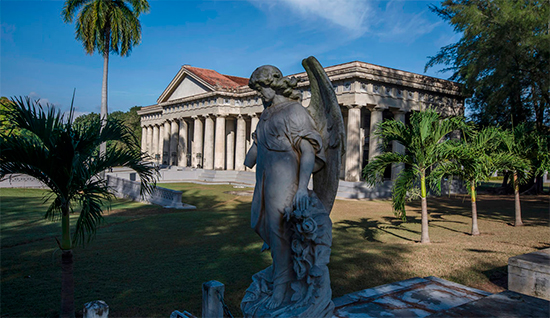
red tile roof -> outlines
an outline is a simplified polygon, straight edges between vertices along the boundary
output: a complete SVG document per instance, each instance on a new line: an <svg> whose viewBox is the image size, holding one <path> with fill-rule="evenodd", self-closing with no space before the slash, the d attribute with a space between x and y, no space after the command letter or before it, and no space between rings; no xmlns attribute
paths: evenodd
<svg viewBox="0 0 550 318"><path fill-rule="evenodd" d="M249 79L248 78L236 77L237 76L223 75L225 76L233 81L237 83L241 86L248 86Z"/></svg>
<svg viewBox="0 0 550 318"><path fill-rule="evenodd" d="M248 79L240 77L225 75L223 75L213 70L206 69L188 66L186 64L185 68L190 71L197 76L211 85L215 86L219 86L225 88L235 88L243 86L248 85Z"/></svg>

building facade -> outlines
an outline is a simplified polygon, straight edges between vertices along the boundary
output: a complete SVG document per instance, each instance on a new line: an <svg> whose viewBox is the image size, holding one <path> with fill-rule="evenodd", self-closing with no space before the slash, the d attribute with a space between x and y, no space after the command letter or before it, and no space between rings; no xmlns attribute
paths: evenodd
<svg viewBox="0 0 550 318"><path fill-rule="evenodd" d="M148 153L155 163L207 169L245 171L244 160L247 149L251 146L253 133L263 110L263 106L259 95L247 86L249 79L219 74L215 71L184 65L157 100L157 104L141 108L138 113L141 117L142 133L142 150ZM344 180L356 182L361 180L362 169L379 151L380 139L373 134L378 123L391 118L407 122L412 111L420 111L430 107L445 115L464 115L464 97L460 93L460 87L456 83L422 75L356 61L324 68L332 83L343 115L346 132L347 148L340 177ZM302 105L308 107L311 96L307 74L305 72L292 75L300 80L297 89L302 93ZM387 172L386 178L395 178L401 167L396 166ZM392 147L392 151L403 152L404 147L396 142Z"/></svg>

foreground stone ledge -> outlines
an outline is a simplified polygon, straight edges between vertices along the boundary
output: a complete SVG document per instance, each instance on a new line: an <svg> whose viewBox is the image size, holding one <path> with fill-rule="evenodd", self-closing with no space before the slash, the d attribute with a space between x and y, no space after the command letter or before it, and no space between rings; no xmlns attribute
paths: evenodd
<svg viewBox="0 0 550 318"><path fill-rule="evenodd" d="M509 290L497 294L491 295L485 298L467 303L461 306L456 307L428 316L431 317L519 317L549 317L550 313L550 302L546 300L517 293Z"/></svg>
<svg viewBox="0 0 550 318"><path fill-rule="evenodd" d="M545 299L550 301L550 248L509 258L508 263L508 289L519 293Z"/></svg>
<svg viewBox="0 0 550 318"><path fill-rule="evenodd" d="M491 294L487 292L431 276L423 278L418 277L383 285L349 294L333 300L335 306L334 317L354 317L358 318L367 317L424 317L483 298Z"/></svg>

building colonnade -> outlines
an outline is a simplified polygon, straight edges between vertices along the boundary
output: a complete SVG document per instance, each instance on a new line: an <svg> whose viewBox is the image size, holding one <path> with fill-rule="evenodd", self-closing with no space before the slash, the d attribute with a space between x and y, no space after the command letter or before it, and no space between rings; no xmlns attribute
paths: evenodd
<svg viewBox="0 0 550 318"><path fill-rule="evenodd" d="M143 130L142 149L149 154L152 161L159 164L208 169L243 171L246 152L251 147L252 136L264 108L258 93L247 86L249 79L221 74L215 71L184 65L157 100L156 104L144 107L139 112ZM346 181L356 182L361 181L365 165L383 150L405 153L404 146L396 142L391 145L384 145L375 133L379 123L385 120L394 119L406 123L411 112L432 108L444 116L461 115L464 110L464 99L458 84L448 81L362 62L355 61L324 68L331 81L344 120L346 151L339 177ZM295 92L301 93L301 102L304 107L308 107L312 97L307 74L303 72L292 75L299 79ZM384 172L384 178L395 180L402 168L403 164L396 164Z"/></svg>
<svg viewBox="0 0 550 318"><path fill-rule="evenodd" d="M214 115L209 114L193 116L188 118L167 119L164 123L151 124L142 126L142 151L148 153L151 161L159 164L198 168L221 170L234 170L241 171L245 170L244 162L247 150L252 144L252 135L258 122L258 115L254 113L246 115L224 115L220 114Z"/></svg>
<svg viewBox="0 0 550 318"><path fill-rule="evenodd" d="M246 115L238 114L229 115L217 114L207 114L181 118L172 118L160 123L142 125L142 151L147 152L153 162L159 164L219 170L230 170L243 171L248 170L244 165L246 153L252 144L252 134L255 130L258 123L260 114L252 113ZM362 177L363 162L369 161L380 153L380 138L374 135L377 125L384 120L383 112L388 109L377 106L352 105L341 107L348 111L343 113L345 119L346 147L347 151L343 160L342 179L353 182L360 181ZM400 109L390 110L395 120L405 121L405 112ZM391 146L394 152L404 153L404 147L395 141ZM401 165L394 165L391 171L391 178L395 179L402 167ZM362 110L370 114L368 121L362 120ZM365 136L369 142L364 141ZM364 147L369 149L365 151Z"/></svg>

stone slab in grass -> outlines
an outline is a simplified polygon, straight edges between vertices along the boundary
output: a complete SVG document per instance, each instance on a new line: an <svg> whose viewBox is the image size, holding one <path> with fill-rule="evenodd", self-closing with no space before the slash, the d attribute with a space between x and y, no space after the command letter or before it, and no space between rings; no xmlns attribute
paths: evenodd
<svg viewBox="0 0 550 318"><path fill-rule="evenodd" d="M538 251L520 255L509 258L508 263L508 289L519 293L550 300L550 248L549 248Z"/></svg>
<svg viewBox="0 0 550 318"><path fill-rule="evenodd" d="M356 318L371 317L425 317L438 312L462 305L491 295L490 293L431 276L423 278L413 278L398 282L383 285L353 293L334 299L335 306L334 317L352 317Z"/></svg>

